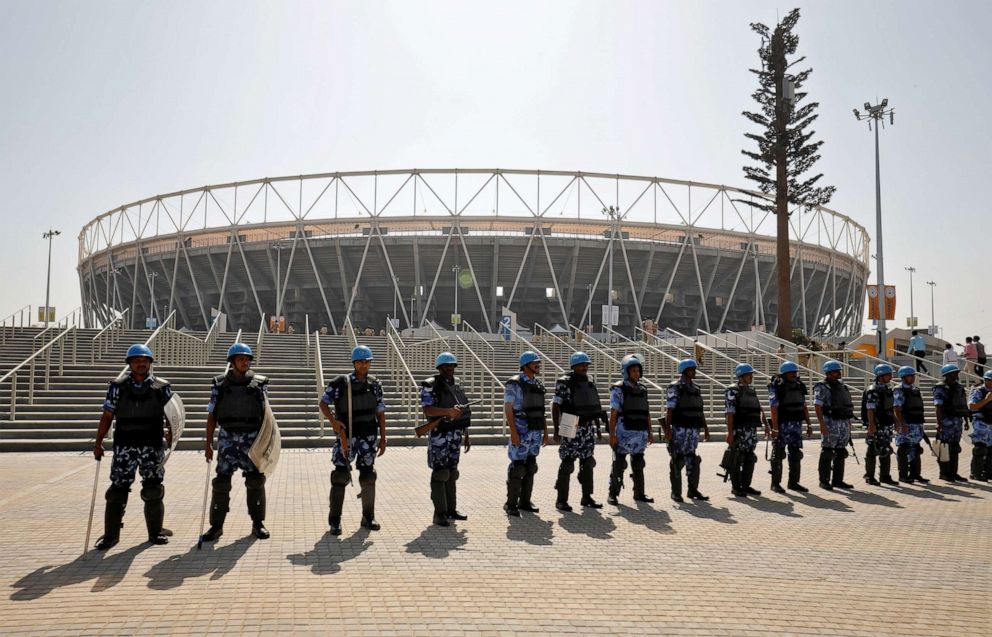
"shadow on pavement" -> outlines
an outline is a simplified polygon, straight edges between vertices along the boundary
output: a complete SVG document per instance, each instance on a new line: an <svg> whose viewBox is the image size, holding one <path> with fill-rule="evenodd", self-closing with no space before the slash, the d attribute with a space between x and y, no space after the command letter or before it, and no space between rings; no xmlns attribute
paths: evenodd
<svg viewBox="0 0 992 637"><path fill-rule="evenodd" d="M413 554L418 553L433 559L443 559L448 557L451 552L459 550L467 543L466 531L457 528L453 525L446 528L439 527L432 524L426 528L417 538L406 544L406 552Z"/></svg>
<svg viewBox="0 0 992 637"><path fill-rule="evenodd" d="M853 512L853 509L843 501L823 498L811 491L801 496L792 495L790 491L790 496L794 502L799 503L816 508L841 512ZM845 491L834 491L838 494L843 495Z"/></svg>
<svg viewBox="0 0 992 637"><path fill-rule="evenodd" d="M217 547L215 542L205 542L199 551L194 543L186 553L174 555L155 565L144 575L149 578L148 587L157 590L165 590L178 587L188 578L200 577L209 574L211 580L217 580L225 576L245 554L250 546L256 541L253 536L248 535L230 544Z"/></svg>
<svg viewBox="0 0 992 637"><path fill-rule="evenodd" d="M878 505L895 508L905 508L901 504L876 492L855 490L848 492L848 499L861 503L872 505Z"/></svg>
<svg viewBox="0 0 992 637"><path fill-rule="evenodd" d="M793 502L788 500L784 501L758 496L757 497L737 498L733 498L733 501L749 506L760 511L778 514L785 517L796 518L802 518L803 516L795 512L795 506Z"/></svg>
<svg viewBox="0 0 992 637"><path fill-rule="evenodd" d="M939 494L973 499L981 497L963 489L970 488L967 486L963 486L959 489L945 484L939 484L935 482L930 482L932 483L923 486L923 488ZM968 485L972 485L974 483L968 483Z"/></svg>
<svg viewBox="0 0 992 637"><path fill-rule="evenodd" d="M353 559L372 546L373 542L368 539L370 531L361 526L357 531L347 538L331 535L328 530L315 545L312 550L305 553L287 555L286 557L294 566L308 566L313 574L320 575L334 574L341 570L340 563Z"/></svg>
<svg viewBox="0 0 992 637"><path fill-rule="evenodd" d="M93 549L69 563L57 567L49 566L42 567L26 575L12 585L16 589L10 596L11 601L24 601L38 599L61 587L73 585L95 579L92 592L99 592L113 587L122 582L136 556L146 549L151 548L151 544L143 543L120 552L107 554Z"/></svg>
<svg viewBox="0 0 992 637"><path fill-rule="evenodd" d="M673 504L677 510L684 511L698 518L708 519L727 524L737 524L737 520L733 518L733 516L729 509L725 507L717 507L708 502L687 500L686 502Z"/></svg>
<svg viewBox="0 0 992 637"><path fill-rule="evenodd" d="M506 535L507 539L514 541L521 541L538 546L551 546L553 536L553 522L549 520L544 520L532 514L523 513L521 518L508 517L509 524Z"/></svg>
<svg viewBox="0 0 992 637"><path fill-rule="evenodd" d="M593 539L612 539L611 533L617 528L612 519L603 516L600 510L582 506L581 511L570 513L563 513L558 523L567 533L584 534Z"/></svg>
<svg viewBox="0 0 992 637"><path fill-rule="evenodd" d="M618 515L631 523L641 525L655 532L662 534L674 534L675 530L671 526L671 517L669 513L662 509L657 509L653 507L648 503L638 502L636 508L624 505L620 505L617 509Z"/></svg>

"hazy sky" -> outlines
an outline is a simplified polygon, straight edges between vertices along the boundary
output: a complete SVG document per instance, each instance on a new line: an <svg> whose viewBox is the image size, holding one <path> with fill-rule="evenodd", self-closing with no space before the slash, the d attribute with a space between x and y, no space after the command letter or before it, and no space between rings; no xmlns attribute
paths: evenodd
<svg viewBox="0 0 992 637"><path fill-rule="evenodd" d="M744 109L750 109L758 40L747 25L753 20L772 24L796 3L748 2L242 2L58 2L2 0L0 28L0 186L4 226L0 239L6 274L0 282L0 315L44 301L46 244L41 235L50 226L61 230L53 255L52 303L62 313L78 305L77 234L98 213L139 198L217 182L322 171L426 167L512 167L641 174L750 187L743 177ZM825 142L818 168L838 190L830 206L864 224L875 237L872 134L851 115L865 100L886 97L896 109L895 127L882 130L882 188L887 282L899 287L898 324L909 314L907 265L916 266L915 309L924 327L930 318L928 280L936 280L936 319L951 339L992 330L984 269L989 227L985 178L992 173L988 28L992 2L841 2L801 2L800 51L815 70L806 88L821 105L816 131Z"/></svg>

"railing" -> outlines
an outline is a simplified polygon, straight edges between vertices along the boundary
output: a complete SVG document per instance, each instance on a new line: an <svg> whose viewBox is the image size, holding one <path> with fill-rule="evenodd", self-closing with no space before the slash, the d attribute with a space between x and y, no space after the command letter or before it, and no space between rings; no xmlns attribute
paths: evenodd
<svg viewBox="0 0 992 637"><path fill-rule="evenodd" d="M727 361L734 367L738 364L745 361L739 361L716 349L703 342L696 340L694 344L711 353L717 357ZM682 339L691 340L688 336L671 328L666 328L666 331ZM756 368L755 371L755 376L770 379L773 375ZM672 345L680 351L686 352L688 355L689 351L679 347L672 342ZM648 338L658 338L657 336L645 333L645 341ZM639 327L634 329L644 332ZM690 354L695 358L695 351Z"/></svg>
<svg viewBox="0 0 992 637"><path fill-rule="evenodd" d="M397 387L401 410L406 416L411 427L418 424L420 407L419 394L420 386L405 360L403 354L392 333L387 333L387 366L393 374L393 377L401 386ZM401 387L407 382L411 383L406 391Z"/></svg>
<svg viewBox="0 0 992 637"><path fill-rule="evenodd" d="M63 329L71 326L80 327L79 323L83 320L82 308L77 306L77 308L73 309L60 320L56 324Z"/></svg>
<svg viewBox="0 0 992 637"><path fill-rule="evenodd" d="M495 351L495 347L486 339L472 326L467 322L463 320L462 323L463 327L467 328L468 332L473 343L476 342L480 343L484 346L481 351L482 352L480 357L490 368L494 366L496 356ZM466 332L462 330L462 336Z"/></svg>
<svg viewBox="0 0 992 637"><path fill-rule="evenodd" d="M548 356L530 341L529 341L514 330L510 329L509 332L511 338L510 342L515 344L517 347L516 355L523 354L523 351L530 350L535 352L540 356L543 361L546 361L556 368L562 375L568 371L556 363L552 358Z"/></svg>
<svg viewBox="0 0 992 637"><path fill-rule="evenodd" d="M353 325L351 321L351 317L349 315L346 319L344 324L342 328L347 335L350 341L352 349L358 345L358 341Z"/></svg>
<svg viewBox="0 0 992 637"><path fill-rule="evenodd" d="M220 331L220 326L223 321L224 313L219 313L214 319L204 339L204 346L208 356L213 349L219 337Z"/></svg>
<svg viewBox="0 0 992 637"><path fill-rule="evenodd" d="M45 390L49 389L52 370L52 353L57 343L59 347L58 358L58 376L64 375L64 370L67 341L71 340L71 364L76 365L76 344L78 327L70 326L56 336L39 350L31 355L0 378L0 386L7 381L11 381L9 413L9 420L14 421L16 417L18 375L26 366L28 370L28 404L33 405L36 380L36 370L37 362L44 354L44 361L42 369Z"/></svg>
<svg viewBox="0 0 992 637"><path fill-rule="evenodd" d="M256 344L254 352L254 357L256 365L261 360L262 352L265 332L266 334L266 326L265 315L261 314L259 329L257 333Z"/></svg>
<svg viewBox="0 0 992 637"><path fill-rule="evenodd" d="M305 335L306 333L305 352L306 364L308 365L313 364L312 351L311 338L309 320L309 316L305 314Z"/></svg>
<svg viewBox="0 0 992 637"><path fill-rule="evenodd" d="M32 337L32 351L35 352L37 351L51 340L59 331L59 327L54 323L53 323L39 332Z"/></svg>
<svg viewBox="0 0 992 637"><path fill-rule="evenodd" d="M127 316L130 309L125 309L105 327L93 337L91 347L91 364L108 353L111 348L116 345L127 326Z"/></svg>
<svg viewBox="0 0 992 637"><path fill-rule="evenodd" d="M30 304L16 310L6 317L0 320L0 345L6 344L8 332L12 338L14 336L16 327L25 327L25 316L27 316L27 322L30 326L31 318L31 310L32 306Z"/></svg>
<svg viewBox="0 0 992 637"><path fill-rule="evenodd" d="M319 424L319 438L323 440L324 434L324 417L319 408L319 398L327 388L323 371L320 338L319 331L314 331L315 351L314 359L315 373L315 378L318 398L317 411L317 416ZM309 332L308 334L308 343L309 341Z"/></svg>

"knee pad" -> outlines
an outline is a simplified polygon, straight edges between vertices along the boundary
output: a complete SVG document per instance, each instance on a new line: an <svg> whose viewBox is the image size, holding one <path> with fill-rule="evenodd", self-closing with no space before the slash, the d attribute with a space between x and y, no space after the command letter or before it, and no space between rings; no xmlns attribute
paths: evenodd
<svg viewBox="0 0 992 637"><path fill-rule="evenodd" d="M214 490L221 492L230 493L232 486L230 475L219 475L212 480L212 485Z"/></svg>
<svg viewBox="0 0 992 637"><path fill-rule="evenodd" d="M128 498L129 490L130 489L123 487L112 486L107 489L105 496L107 502L118 503L126 503Z"/></svg>
<svg viewBox="0 0 992 637"><path fill-rule="evenodd" d="M521 479L527 474L526 462L522 460L514 460L509 471L509 479Z"/></svg>
<svg viewBox="0 0 992 637"><path fill-rule="evenodd" d="M923 454L923 446L918 444L915 447L916 456L920 458Z"/></svg>
<svg viewBox="0 0 992 637"><path fill-rule="evenodd" d="M570 474L574 471L575 462L574 458L567 458L561 461L561 469Z"/></svg>
<svg viewBox="0 0 992 637"><path fill-rule="evenodd" d="M593 456L588 458L582 459L580 461L580 470L585 469L589 469L589 470L593 469L596 465L596 460Z"/></svg>
<svg viewBox="0 0 992 637"><path fill-rule="evenodd" d="M347 486L349 483L351 478L350 473L345 467L336 467L331 473L330 478L331 484L335 486Z"/></svg>
<svg viewBox="0 0 992 637"><path fill-rule="evenodd" d="M164 486L160 480L147 480L142 483L142 488L140 494L142 500L146 502L163 500L165 491Z"/></svg>
<svg viewBox="0 0 992 637"><path fill-rule="evenodd" d="M625 454L615 454L614 460L614 464L621 472L625 470L628 466L626 456Z"/></svg>
<svg viewBox="0 0 992 637"><path fill-rule="evenodd" d="M251 489L259 489L263 488L266 482L266 476L259 472L251 472L246 474L245 481L246 488Z"/></svg>
<svg viewBox="0 0 992 637"><path fill-rule="evenodd" d="M804 452L798 447L792 447L789 451L790 458L794 458L797 460L801 460L804 456Z"/></svg>
<svg viewBox="0 0 992 637"><path fill-rule="evenodd" d="M446 482L451 478L450 470L446 469L434 469L432 472L430 482Z"/></svg>
<svg viewBox="0 0 992 637"><path fill-rule="evenodd" d="M780 462L785 459L788 454L788 457L793 457L793 453L790 447L787 453L786 447L782 446L775 445L772 447L771 462Z"/></svg>
<svg viewBox="0 0 992 637"><path fill-rule="evenodd" d="M460 472L457 468L449 469L449 481L457 481L460 476Z"/></svg>
<svg viewBox="0 0 992 637"><path fill-rule="evenodd" d="M631 461L631 468L635 471L642 471L646 464L644 457L644 454L632 454Z"/></svg>
<svg viewBox="0 0 992 637"><path fill-rule="evenodd" d="M758 459L757 455L753 452L749 453L749 459L752 464L757 463Z"/></svg>
<svg viewBox="0 0 992 637"><path fill-rule="evenodd" d="M846 448L838 448L833 450L835 457L840 459L844 459L848 457L849 453Z"/></svg>
<svg viewBox="0 0 992 637"><path fill-rule="evenodd" d="M360 485L370 485L375 483L377 478L377 474L373 467L366 467L359 470L359 481Z"/></svg>
<svg viewBox="0 0 992 637"><path fill-rule="evenodd" d="M954 453L960 453L962 450L962 446L961 448L960 442L955 442L953 443L952 444L952 449Z"/></svg>
<svg viewBox="0 0 992 637"><path fill-rule="evenodd" d="M529 456L526 461L526 470L529 475L535 475L538 471L538 467L537 460L536 456Z"/></svg>
<svg viewBox="0 0 992 637"><path fill-rule="evenodd" d="M702 458L701 456L697 455L693 456L691 456L695 459L695 464L697 468L701 466Z"/></svg>

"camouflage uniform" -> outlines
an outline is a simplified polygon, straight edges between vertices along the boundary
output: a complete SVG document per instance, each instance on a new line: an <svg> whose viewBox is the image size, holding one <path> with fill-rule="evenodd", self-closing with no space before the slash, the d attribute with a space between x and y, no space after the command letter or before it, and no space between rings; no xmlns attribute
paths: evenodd
<svg viewBox="0 0 992 637"><path fill-rule="evenodd" d="M688 493L691 498L698 492L701 458L696 452L699 441L699 436L703 421L703 401L698 386L681 378L668 386L666 397L666 407L674 412L672 421L673 439L669 444L670 455L670 475L673 498L681 498L681 469L685 468L688 485ZM687 404L690 408L690 413L686 413Z"/></svg>
<svg viewBox="0 0 992 637"><path fill-rule="evenodd" d="M650 426L646 386L639 380L634 382L628 379L612 385L610 395L610 409L618 413L615 426L615 436L618 442L613 450L613 459L609 495L615 500L623 486L623 475L627 465L626 455L630 455L631 476L633 483L634 500L646 500L644 469L646 465L644 457L648 442ZM626 401L636 399L641 402L634 413ZM636 417L635 424L629 421Z"/></svg>
<svg viewBox="0 0 992 637"><path fill-rule="evenodd" d="M458 519L464 517L456 511L457 499L457 488L456 483L460 475L458 467L463 436L470 422L470 410L465 409L459 419L451 423L446 422L428 432L427 463L432 470L431 481L431 496L434 506L435 516ZM422 407L453 407L457 404L466 405L468 401L456 378L449 382L441 374L425 380L422 384L420 395Z"/></svg>
<svg viewBox="0 0 992 637"><path fill-rule="evenodd" d="M843 481L845 460L848 455L847 447L850 441L850 423L853 416L853 404L849 390L842 382L823 381L814 385L814 404L823 407L823 417L827 430L827 435L821 438L821 453L819 461L819 476L821 485L828 485L832 487L850 487Z"/></svg>
<svg viewBox="0 0 992 637"><path fill-rule="evenodd" d="M972 429L971 437L973 445L971 468L971 477L976 480L985 482L992 478L992 438L992 402L981 409L976 411L972 411ZM983 384L972 389L969 398L969 403L977 403L985 399L989 391Z"/></svg>
<svg viewBox="0 0 992 637"><path fill-rule="evenodd" d="M535 475L538 469L537 458L540 452L546 425L544 414L544 384L536 377L532 379L524 373L515 376L506 384L503 403L511 405L514 413L514 426L518 434L520 444L514 445L511 440L508 444L508 456L510 461L507 471L507 509L526 508L533 508L531 500ZM529 395L533 401L532 426L528 426L526 414L526 400ZM536 405L540 395L540 406Z"/></svg>
<svg viewBox="0 0 992 637"><path fill-rule="evenodd" d="M566 510L571 510L567 506L571 475L574 470L575 460L579 461L578 479L582 489L582 503L587 504L592 503L593 481L593 470L596 464L594 456L595 444L602 412L596 387L588 376L581 376L572 372L556 380L555 392L552 402L558 406L562 413L575 414L579 419L576 434L573 438L562 438L558 450L560 462L556 484L556 488L558 492L556 505ZM573 395L573 387L578 390L578 396Z"/></svg>
<svg viewBox="0 0 992 637"><path fill-rule="evenodd" d="M802 381L795 379L792 385L787 385L788 381L779 377L768 386L769 405L777 410L778 433L772 441L771 476L773 490L780 488L783 471L783 462L787 456L789 471L788 486L793 489L800 484L803 439L803 427L805 416L805 410L801 414L797 404L790 405L788 408L782 404L784 395L792 391L796 392L796 396L801 393L805 406L806 386ZM788 409L792 413L786 413Z"/></svg>
<svg viewBox="0 0 992 637"><path fill-rule="evenodd" d="M757 407L757 413L751 415L750 410L746 417L749 422L744 422L744 418L738 415L738 403L741 396L741 384L726 388L725 393L725 414L735 414L732 431L733 439L729 451L729 465L723 468L730 473L732 485L735 492L747 492L751 487L753 472L757 459L755 452L758 442L757 424L760 423L760 402ZM754 403L758 403L756 393L754 393ZM750 385L746 387L754 392L754 388Z"/></svg>
<svg viewBox="0 0 992 637"><path fill-rule="evenodd" d="M943 417L939 424L937 440L949 446L950 460L940 463L940 478L955 480L959 478L958 469L958 457L961 451L960 440L962 436L965 418L969 414L964 388L960 383L949 384L942 382L933 387L933 405L942 407Z"/></svg>
<svg viewBox="0 0 992 637"><path fill-rule="evenodd" d="M923 451L921 444L924 432L923 400L919 390L916 386L902 382L893 392L893 407L902 410L902 415L907 431L897 431L895 435L895 441L897 448L897 458L899 470L899 480L911 483L918 480L923 481L921 474L922 455Z"/></svg>
<svg viewBox="0 0 992 637"><path fill-rule="evenodd" d="M865 479L870 484L875 484L874 471L877 456L879 467L879 482L890 484L894 482L891 477L891 461L894 417L893 413L894 403L894 395L887 383L875 382L865 393L863 397L866 412L875 412L875 424L874 435L866 437L865 470Z"/></svg>

